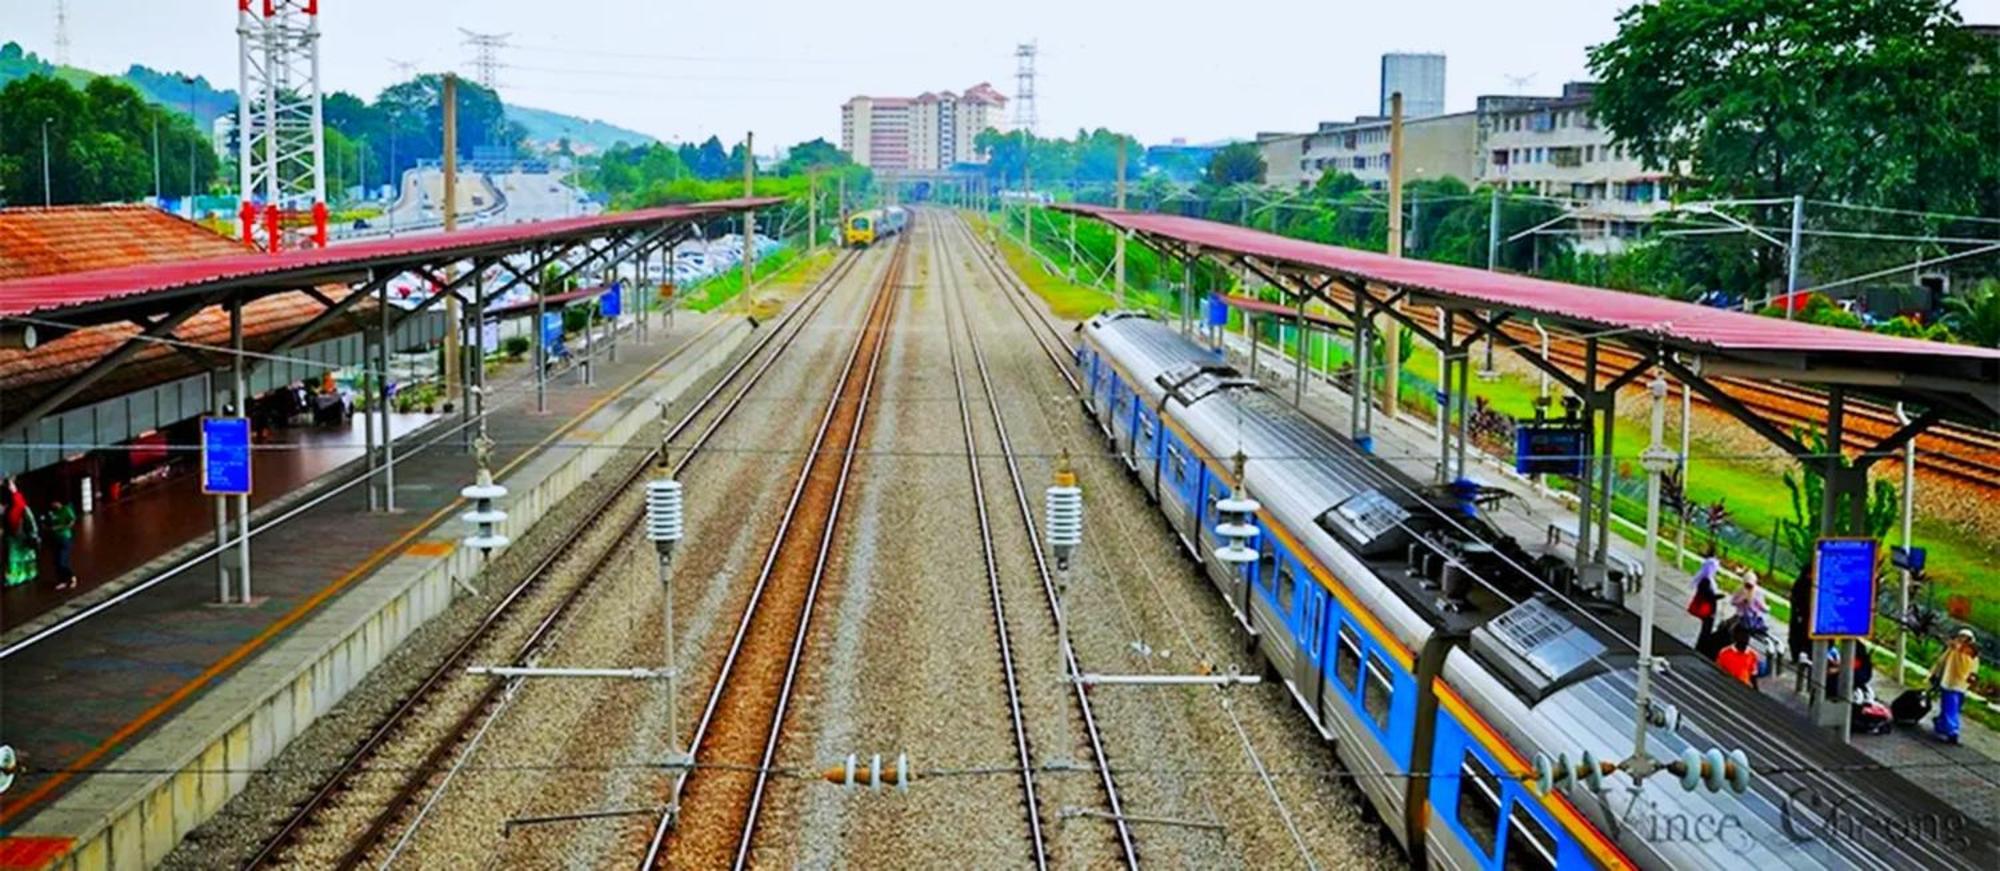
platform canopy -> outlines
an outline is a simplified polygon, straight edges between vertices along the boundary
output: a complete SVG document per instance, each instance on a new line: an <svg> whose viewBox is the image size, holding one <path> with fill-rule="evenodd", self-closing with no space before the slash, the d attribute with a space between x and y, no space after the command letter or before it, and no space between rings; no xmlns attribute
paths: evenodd
<svg viewBox="0 0 2000 871"><path fill-rule="evenodd" d="M371 273L384 279L402 271L447 261L518 253L542 245L566 245L644 229L716 219L784 202L777 197L714 201L611 214L473 228L450 233L428 232L275 254L254 252L0 281L0 318L31 318L79 326L129 320L176 309L188 301L222 292L279 292L330 284L356 284L369 280Z"/></svg>
<svg viewBox="0 0 2000 871"><path fill-rule="evenodd" d="M1316 293L1334 284L1383 304L1418 302L1486 318L1531 319L1578 336L1593 337L1670 360L1692 374L1770 379L1845 388L1890 403L1906 401L1985 428L2000 420L2000 349L1941 343L1779 319L1652 296L1565 283L1298 240L1237 226L1186 217L1065 204L1052 208L1091 217L1131 232L1164 251L1187 257L1207 255L1256 270L1289 293Z"/></svg>

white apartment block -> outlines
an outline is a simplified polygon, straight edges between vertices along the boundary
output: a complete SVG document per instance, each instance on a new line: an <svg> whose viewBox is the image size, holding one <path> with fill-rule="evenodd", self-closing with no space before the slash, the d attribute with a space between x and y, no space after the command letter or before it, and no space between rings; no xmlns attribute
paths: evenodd
<svg viewBox="0 0 2000 871"><path fill-rule="evenodd" d="M1575 218L1570 229L1579 249L1600 252L1618 249L1652 217L1669 207L1673 174L1644 166L1590 115L1592 83L1572 81L1559 96L1488 96L1479 98L1476 111L1404 121L1405 180L1452 177L1562 201ZM1311 186L1326 172L1349 172L1372 187L1386 186L1389 149L1387 118L1363 117L1351 122L1323 122L1314 133L1258 135L1258 143L1266 159L1268 184L1293 189Z"/></svg>
<svg viewBox="0 0 2000 871"><path fill-rule="evenodd" d="M1309 187L1329 172L1346 172L1377 190L1387 187L1390 151L1388 118L1364 117L1352 122L1325 122L1314 133L1260 136L1259 143L1267 164L1267 184L1289 188ZM1471 183L1478 171L1476 143L1477 113L1468 112L1404 121L1405 180L1415 180L1454 177Z"/></svg>
<svg viewBox="0 0 2000 871"><path fill-rule="evenodd" d="M1482 97L1479 102L1479 182L1565 201L1575 216L1576 243L1587 250L1609 250L1621 247L1623 239L1636 235L1641 225L1669 206L1672 174L1644 166L1590 114L1592 83L1571 82L1560 97Z"/></svg>
<svg viewBox="0 0 2000 871"><path fill-rule="evenodd" d="M877 170L945 170L957 164L983 162L974 144L979 132L998 126L1007 99L985 82L957 94L951 92L925 93L913 98L856 96L842 106L841 147L858 163Z"/></svg>

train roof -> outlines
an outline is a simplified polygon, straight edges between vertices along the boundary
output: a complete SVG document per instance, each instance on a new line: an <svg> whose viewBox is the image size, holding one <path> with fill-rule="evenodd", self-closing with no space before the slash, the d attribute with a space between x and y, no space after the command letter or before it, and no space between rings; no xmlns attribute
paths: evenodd
<svg viewBox="0 0 2000 871"><path fill-rule="evenodd" d="M1683 750L1745 749L1758 773L1751 794L1742 797L1683 791L1670 774L1646 781L1644 797L1656 824L1665 814L1735 813L1754 842L1732 856L1732 863L1716 864L1714 851L1696 845L1634 845L1671 857L1676 865L1742 867L1743 864L1864 866L1907 871L1913 868L2000 867L2000 844L1989 820L1974 820L1713 666L1683 642L1658 632L1654 655L1666 665L1652 684L1662 720L1649 734L1649 755L1676 759ZM1547 592L1500 591L1481 585L1468 597L1468 608L1441 608L1436 592L1380 560L1372 565L1383 587L1435 629L1464 639L1452 654L1454 662L1478 665L1452 676L1453 687L1481 702L1484 709L1511 712L1494 723L1520 747L1620 761L1631 751L1639 623L1633 614L1615 603L1557 597ZM1207 442L1212 452L1245 455L1245 479L1267 508L1295 523L1299 517L1331 534L1329 515L1343 515L1342 522L1363 527L1457 510L1391 465L1360 453L1347 441L1245 377L1165 323L1132 312L1101 315L1086 326L1155 404L1170 403L1192 436ZM1601 828L1629 821L1628 794L1611 811L1626 816L1604 821L1605 808L1597 808ZM1476 536L1500 536L1485 524L1458 516ZM1757 839L1785 838L1795 849L1774 849Z"/></svg>

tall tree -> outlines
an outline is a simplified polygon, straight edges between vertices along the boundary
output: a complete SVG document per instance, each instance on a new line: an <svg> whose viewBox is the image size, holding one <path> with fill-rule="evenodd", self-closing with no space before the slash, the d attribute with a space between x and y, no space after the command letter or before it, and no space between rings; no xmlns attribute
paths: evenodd
<svg viewBox="0 0 2000 871"><path fill-rule="evenodd" d="M1211 158L1204 179L1209 184L1220 187L1244 183L1261 183L1265 180L1267 168L1260 149L1254 143L1233 143L1217 151Z"/></svg>
<svg viewBox="0 0 2000 871"><path fill-rule="evenodd" d="M1662 0L1655 4L1636 4L1619 15L1617 37L1590 50L1589 65L1600 80L1592 111L1643 163L1686 174L1691 191L1698 196L1754 198L1797 195L1887 206L1989 214L2000 210L2000 150L1992 147L2000 124L2000 46L1965 29L1952 0ZM1768 278L1782 273L1782 258L1766 249L1760 271Z"/></svg>

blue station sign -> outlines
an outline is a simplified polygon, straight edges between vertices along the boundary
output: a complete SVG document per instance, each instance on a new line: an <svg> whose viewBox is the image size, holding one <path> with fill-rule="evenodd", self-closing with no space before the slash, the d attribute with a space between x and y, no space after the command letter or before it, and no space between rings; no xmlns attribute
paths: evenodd
<svg viewBox="0 0 2000 871"><path fill-rule="evenodd" d="M204 493L212 495L248 495L252 488L251 432L249 419L232 417L204 417L201 421L201 478Z"/></svg>
<svg viewBox="0 0 2000 871"><path fill-rule="evenodd" d="M1817 542L1812 599L1809 605L1809 634L1816 639L1866 638L1872 634L1875 605L1875 574L1877 559L1877 541L1865 538L1825 538Z"/></svg>
<svg viewBox="0 0 2000 871"><path fill-rule="evenodd" d="M607 291L599 297L599 305L602 316L612 319L616 319L622 315L622 282L613 282Z"/></svg>

